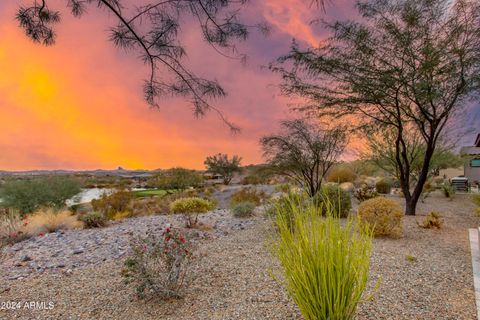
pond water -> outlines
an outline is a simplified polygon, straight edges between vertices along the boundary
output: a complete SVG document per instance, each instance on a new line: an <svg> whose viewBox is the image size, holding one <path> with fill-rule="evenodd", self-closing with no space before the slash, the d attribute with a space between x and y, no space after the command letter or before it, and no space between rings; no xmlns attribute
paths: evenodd
<svg viewBox="0 0 480 320"><path fill-rule="evenodd" d="M114 192L117 189L109 188L92 188L88 189L82 189L82 191L78 194L71 198L66 201L66 205L68 206L85 203L91 202L92 200L101 198L103 194L107 194L108 195ZM145 188L133 188L130 190L134 191L141 190L145 190Z"/></svg>
<svg viewBox="0 0 480 320"><path fill-rule="evenodd" d="M84 189L78 194L71 198L66 201L66 205L69 206L78 204L91 202L92 200L102 198L100 197L104 194L110 194L116 189L104 188L93 188L89 189Z"/></svg>

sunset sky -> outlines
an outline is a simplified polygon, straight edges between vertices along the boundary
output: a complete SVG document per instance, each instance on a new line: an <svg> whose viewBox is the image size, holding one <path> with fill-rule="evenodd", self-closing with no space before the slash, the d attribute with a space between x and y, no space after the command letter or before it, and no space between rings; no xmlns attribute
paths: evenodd
<svg viewBox="0 0 480 320"><path fill-rule="evenodd" d="M89 12L80 19L73 18L65 8L66 0L49 0L50 8L61 10L63 20L57 27L58 39L54 46L46 47L32 43L18 26L14 18L18 5L34 0L1 0L0 5L0 146L0 170L61 169L111 169L120 166L131 169L143 168L148 169L180 166L203 169L203 161L207 155L219 152L243 156L243 164L262 162L258 139L263 135L276 129L279 120L292 116L287 106L289 101L278 93L278 76L261 67L288 51L293 38L305 45L315 45L325 37L319 24L309 23L315 18L351 18L353 1L335 1L335 6L328 6L326 13L303 0L276 0L252 1L245 13L250 20L266 21L273 29L267 38L255 33L240 48L250 57L246 65L221 57L205 44L196 29L186 27L182 36L187 46L187 64L200 75L218 80L228 92L228 98L214 102L230 120L242 128L242 134L233 136L213 113L202 119L194 119L189 104L182 100L164 99L159 110L153 110L143 101L141 83L147 72L143 65L135 56L116 49L108 39L108 28L116 23L115 19L94 6L89 6ZM125 6L135 2L124 0Z"/></svg>

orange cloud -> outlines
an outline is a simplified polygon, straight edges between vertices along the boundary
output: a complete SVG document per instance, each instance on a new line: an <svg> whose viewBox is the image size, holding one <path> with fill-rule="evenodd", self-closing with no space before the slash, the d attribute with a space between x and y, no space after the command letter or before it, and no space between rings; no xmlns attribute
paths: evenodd
<svg viewBox="0 0 480 320"><path fill-rule="evenodd" d="M0 129L0 170L52 169L57 168L85 169L125 167L130 168L153 168L179 166L203 168L203 161L207 155L219 152L242 155L245 164L261 162L261 156L257 141L260 135L269 131L281 113L278 102L266 88L274 77L269 73L254 67L249 69L205 54L203 50L211 50L193 35L190 45L195 48L189 58L191 63L203 74L202 68L209 69L214 65L218 72L207 77L219 77L232 94L227 100L216 102L231 119L242 126L244 133L234 137L213 114L199 120L193 118L188 102L168 98L163 104L160 111L149 109L142 99L141 85L145 72L144 66L133 57L118 51L107 39L107 34L97 32L104 29L112 22L99 18L101 13L91 13L79 20L66 16L59 27L57 44L49 48L32 43L12 21L16 4L6 5L2 4L1 21L10 21L0 25L0 115L2 122ZM250 82L252 78L258 79L255 83Z"/></svg>
<svg viewBox="0 0 480 320"><path fill-rule="evenodd" d="M264 5L266 8L264 15L268 22L279 29L281 31L299 40L307 42L310 46L318 46L319 38L314 34L310 23L314 16L312 13L312 8L305 3L308 1L296 0L287 0L281 1L271 0L267 0ZM318 13L315 9L313 12Z"/></svg>

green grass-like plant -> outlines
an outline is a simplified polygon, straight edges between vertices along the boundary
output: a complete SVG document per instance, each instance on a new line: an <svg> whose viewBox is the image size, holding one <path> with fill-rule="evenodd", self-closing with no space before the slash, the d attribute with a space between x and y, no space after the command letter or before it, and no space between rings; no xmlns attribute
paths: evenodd
<svg viewBox="0 0 480 320"><path fill-rule="evenodd" d="M446 198L452 199L455 194L455 190L451 184L449 183L444 183L441 188L442 192Z"/></svg>
<svg viewBox="0 0 480 320"><path fill-rule="evenodd" d="M285 201L290 203L275 207L280 211L274 216L278 232L274 235L273 246L274 252L280 263L283 276L280 281L298 306L304 318L308 320L329 319L347 320L353 319L357 305L362 300L367 283L370 265L372 233L368 226L359 223L351 217L344 222L336 216L334 210L331 205L327 204L325 209L320 208L314 204L297 205L305 202L301 195L289 195ZM321 215L326 211L326 217Z"/></svg>
<svg viewBox="0 0 480 320"><path fill-rule="evenodd" d="M322 208L325 216L327 213L327 207L333 215L343 218L347 217L349 215L352 204L350 194L336 185L324 185L321 189L315 196L313 200L316 205Z"/></svg>
<svg viewBox="0 0 480 320"><path fill-rule="evenodd" d="M417 258L411 255L406 255L405 259L407 259L405 260L412 263L417 261Z"/></svg>
<svg viewBox="0 0 480 320"><path fill-rule="evenodd" d="M473 203L477 206L480 207L480 194L476 194L472 195L472 199L471 197Z"/></svg>

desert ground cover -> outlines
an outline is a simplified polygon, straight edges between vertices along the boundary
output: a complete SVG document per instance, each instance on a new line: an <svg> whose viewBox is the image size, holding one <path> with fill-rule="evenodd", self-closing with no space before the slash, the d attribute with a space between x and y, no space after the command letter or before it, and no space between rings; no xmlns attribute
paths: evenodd
<svg viewBox="0 0 480 320"><path fill-rule="evenodd" d="M204 232L204 236L196 243L201 256L193 267L195 278L183 299L166 301L154 300L137 300L130 287L124 284L120 274L125 255L110 255L102 251L114 247L115 240L109 240L108 231L116 235L117 241L124 246L131 233L142 232L150 226L161 229L164 225L161 221L162 216L143 217L128 219L96 232L104 232L105 246L85 246L83 252L74 255L79 262L85 255L91 262L72 266L48 268L29 273L26 277L9 280L3 275L0 290L1 301L52 301L56 306L51 310L1 310L0 317L8 319L199 319L301 319L299 311L278 282L272 278L272 274L278 274L279 266L272 256L268 247L271 225L258 208L255 217L244 219L235 218L224 209L203 215L200 219L218 226ZM440 193L433 193L419 207L418 215L404 217L404 235L401 239L375 238L373 244L369 285L370 292L380 280L379 286L372 300L360 304L357 313L357 319L475 319L476 314L470 253L467 228L477 227L480 219L474 215L474 207L468 195L458 194L451 200L447 199ZM17 265L32 263L20 261L26 253L34 260L51 254L41 246L29 248L27 253L11 250L2 259L2 270L10 270ZM422 229L417 226L431 210L440 212L445 221L442 229ZM65 231L60 238L52 234L52 245L58 242L73 243L79 234L93 232L89 230ZM95 249L107 258L101 259L95 255ZM402 204L402 197L390 196ZM88 245L88 236L80 239ZM353 213L358 205L354 201Z"/></svg>

